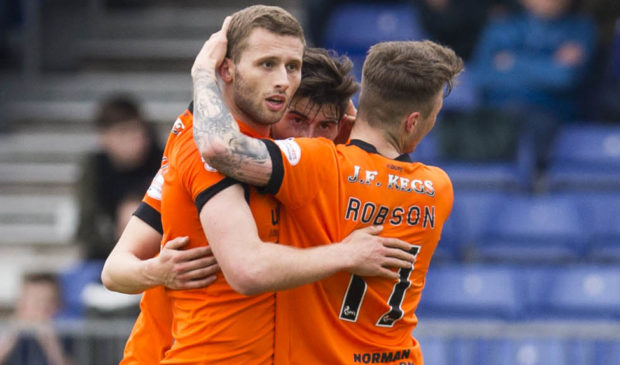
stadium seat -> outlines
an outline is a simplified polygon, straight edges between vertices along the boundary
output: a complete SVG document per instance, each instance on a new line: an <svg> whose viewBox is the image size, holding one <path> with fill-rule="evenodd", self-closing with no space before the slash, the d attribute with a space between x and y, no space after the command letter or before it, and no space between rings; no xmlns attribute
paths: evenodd
<svg viewBox="0 0 620 365"><path fill-rule="evenodd" d="M551 147L549 166L546 176L546 189L550 191L568 191L573 190L586 191L609 190L620 191L620 126L614 125L584 124L565 126L558 133Z"/></svg>
<svg viewBox="0 0 620 365"><path fill-rule="evenodd" d="M528 135L523 134L517 137L517 140L513 158L500 160L479 162L453 159L443 159L440 164L447 172L456 188L471 190L489 190L510 191L514 192L521 191L531 191L533 183L533 174L535 162L535 155L533 141Z"/></svg>
<svg viewBox="0 0 620 365"><path fill-rule="evenodd" d="M323 42L323 47L336 50L339 54L347 54L354 62L354 73L360 81L362 65L369 47L379 42L394 40L418 40L427 38L418 19L415 7L409 4L384 2L377 1L369 3L347 3L336 6L332 12L326 26ZM363 24L363 31L360 31L360 24Z"/></svg>
<svg viewBox="0 0 620 365"><path fill-rule="evenodd" d="M426 164L434 165L437 164L440 157L440 149L438 143L439 143L437 133L433 130L422 139L415 149L410 155L413 161L420 162Z"/></svg>
<svg viewBox="0 0 620 365"><path fill-rule="evenodd" d="M620 340L615 339L617 340L599 341L594 345L594 360L591 364L600 365L620 365Z"/></svg>
<svg viewBox="0 0 620 365"><path fill-rule="evenodd" d="M564 194L576 202L580 208L584 219L585 225L588 229L588 242L586 252L587 257L594 262L620 262L620 192L615 193L607 192L573 192Z"/></svg>
<svg viewBox="0 0 620 365"><path fill-rule="evenodd" d="M525 262L562 262L566 260L574 260L583 256L587 240L584 224L577 204L572 200L564 196L552 196L515 196L505 201L503 206L494 213L487 222L486 228L478 244L473 248L475 257L484 260L514 261Z"/></svg>
<svg viewBox="0 0 620 365"><path fill-rule="evenodd" d="M103 265L103 261L97 260L93 260L80 263L60 274L60 280L63 297L63 302L64 306L63 310L59 316L61 318L78 318L84 315L85 309L82 299L82 292L88 284L93 283L100 282L100 278Z"/></svg>
<svg viewBox="0 0 620 365"><path fill-rule="evenodd" d="M513 268L505 266L496 266L460 265L456 264L431 267L427 275L426 284L418 310L420 317L457 318L473 318L510 319L517 318L521 313L523 284Z"/></svg>
<svg viewBox="0 0 620 365"><path fill-rule="evenodd" d="M467 258L470 248L476 245L487 225L488 220L503 204L509 195L503 192L487 191L466 191L455 190L454 195L454 202L452 211L442 233L442 237L438 246L438 250L449 250L458 258Z"/></svg>
<svg viewBox="0 0 620 365"><path fill-rule="evenodd" d="M469 72L465 71L457 77L456 83L448 96L444 98L442 110L447 111L471 111L480 105L480 98L479 91L473 78Z"/></svg>
<svg viewBox="0 0 620 365"><path fill-rule="evenodd" d="M417 13L414 7L408 4L375 1L371 3L350 3L337 6L332 12L326 28L323 43L326 48L334 49L338 51L353 54L366 54L369 47L379 42L394 40L419 40L427 38L417 17ZM363 31L361 31L360 25L363 25Z"/></svg>
<svg viewBox="0 0 620 365"><path fill-rule="evenodd" d="M540 276L538 281L532 280L528 281L529 285L534 285L535 289L527 291L535 295L530 295L530 305L529 310L543 318L570 318L582 320L603 319L620 319L620 268L612 266L578 265L579 266L560 267L548 271L544 277Z"/></svg>
<svg viewBox="0 0 620 365"><path fill-rule="evenodd" d="M452 362L448 360L450 359L449 344L445 337L437 336L423 336L419 337L416 337L420 344L424 358L424 362L428 364L439 365L451 365Z"/></svg>
<svg viewBox="0 0 620 365"><path fill-rule="evenodd" d="M508 344L508 349L507 353L501 353L503 359L492 363L499 364L526 365L546 365L550 364L557 365L574 365L573 359L568 356L567 347L560 339L538 338L518 339L507 340Z"/></svg>

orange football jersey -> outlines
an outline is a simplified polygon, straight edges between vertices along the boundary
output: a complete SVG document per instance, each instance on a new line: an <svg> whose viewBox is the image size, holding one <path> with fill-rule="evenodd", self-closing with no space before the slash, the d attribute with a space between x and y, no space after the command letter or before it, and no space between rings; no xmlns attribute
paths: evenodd
<svg viewBox="0 0 620 365"><path fill-rule="evenodd" d="M274 293L251 296L245 296L237 293L228 285L221 271L216 281L208 287L194 290L166 290L172 304L173 321L172 328L174 343L163 359L162 364L273 364L274 338ZM193 138L192 115L190 109L178 118L169 138L164 154L162 168L163 173L162 208L163 243L180 236L190 236L188 248L208 245L199 217L199 212L209 199L219 192L237 182L218 173L203 161ZM277 211L277 202L271 197L256 193L255 189L249 189L246 197L256 221L261 239L274 242L278 239L278 220L273 218ZM242 133L257 136L248 126L240 122Z"/></svg>
<svg viewBox="0 0 620 365"><path fill-rule="evenodd" d="M171 347L173 340L171 331L172 317L170 302L163 286L158 286L145 291L140 302L140 313L128 338L124 351L123 358L119 365L142 365L159 364L165 352ZM163 182L163 177L160 170L156 175L142 201L134 215L162 234L161 215L161 186Z"/></svg>
<svg viewBox="0 0 620 365"><path fill-rule="evenodd" d="M419 343L411 336L417 322L415 313L425 281L425 277L432 255L439 240L443 224L449 216L453 201L452 185L447 175L439 168L412 162L407 154L390 160L377 153L373 145L354 139L347 145L336 145L325 139L302 139L265 141L273 162L272 177L264 192L274 194L284 207L280 223L280 241L300 247L309 244L327 244L340 241L354 230L370 225L384 225L383 236L399 238L412 244L416 260L413 269L399 269L399 281L376 278L359 277L346 272L341 272L327 279L298 288L276 293L276 364L365 364L369 363L394 364L423 364Z"/></svg>

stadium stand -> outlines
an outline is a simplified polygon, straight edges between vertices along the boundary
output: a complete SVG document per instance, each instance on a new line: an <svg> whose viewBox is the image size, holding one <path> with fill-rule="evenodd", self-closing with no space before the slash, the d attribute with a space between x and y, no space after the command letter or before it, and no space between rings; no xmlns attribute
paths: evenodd
<svg viewBox="0 0 620 365"><path fill-rule="evenodd" d="M595 319L604 320L617 320L620 316L620 271L617 267L606 265L573 265L575 266L552 268L544 271L545 276L538 273L535 279L529 281L530 285L538 286L533 291L538 294L530 297L530 307L536 317L549 318L571 318L581 320Z"/></svg>
<svg viewBox="0 0 620 365"><path fill-rule="evenodd" d="M541 185L534 180L532 148L527 139L521 140L514 160L499 162L448 161L441 153L441 138L435 130L412 154L416 160L441 166L451 175L455 188L455 204L430 268L418 313L419 324L413 335L420 340L427 364L498 365L620 365L620 273L616 267L620 259L620 183L618 126L587 123L565 126L552 144L553 156ZM185 108L192 95L188 69L205 36L216 30L225 15L248 4L244 1L134 0L132 6L106 7L103 0L84 2L68 0L39 3L45 16L39 25L42 38L33 43L31 33L20 38L28 52L20 70L0 71L0 276L0 311L12 310L21 274L31 268L54 270L61 273L69 305L62 320L55 325L59 333L72 339L74 364L118 364L133 319L78 319L84 308L78 297L83 278L97 278L98 267L84 267L72 238L76 214L73 193L77 162L82 154L97 147L90 119L99 100L117 91L136 95L143 103L145 113L164 137L177 114ZM359 76L368 44L381 40L423 38L424 34L410 5L381 3L343 5L330 21L325 45L350 53ZM444 105L447 113L478 108L476 88L466 74ZM614 64L616 75L620 74L620 31L618 27ZM301 17L298 0L276 1ZM0 334L9 323L0 320ZM360 25L373 30L360 33Z"/></svg>
<svg viewBox="0 0 620 365"><path fill-rule="evenodd" d="M342 54L347 54L354 61L354 71L359 80L361 80L361 68L367 51L370 46L378 42L390 40L413 40L426 38L425 34L419 21L414 7L407 3L373 2L367 3L346 3L338 5L331 13L324 34L323 46L337 51ZM364 24L364 31L358 31L360 24Z"/></svg>
<svg viewBox="0 0 620 365"><path fill-rule="evenodd" d="M523 305L521 293L524 289L523 285L514 269L506 266L450 265L430 268L427 277L427 285L423 294L419 310L420 316L438 317L504 319L514 319L520 317Z"/></svg>
<svg viewBox="0 0 620 365"><path fill-rule="evenodd" d="M506 200L501 208L489 217L481 239L473 249L475 257L484 260L495 260L511 262L522 262L557 263L577 260L584 255L587 239L586 230L577 205L572 200L562 196L547 195L543 196L528 196L515 196Z"/></svg>
<svg viewBox="0 0 620 365"><path fill-rule="evenodd" d="M591 123L583 123L563 127L557 134L552 146L548 172L546 176L546 190L555 191L578 190L582 191L603 190L613 190L620 191L620 127L616 125L606 125Z"/></svg>

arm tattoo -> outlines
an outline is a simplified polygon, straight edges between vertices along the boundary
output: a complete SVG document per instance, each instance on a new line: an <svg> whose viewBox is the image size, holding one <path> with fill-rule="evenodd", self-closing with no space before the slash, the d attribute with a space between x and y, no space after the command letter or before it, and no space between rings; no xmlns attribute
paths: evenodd
<svg viewBox="0 0 620 365"><path fill-rule="evenodd" d="M194 86L194 125L193 129L195 142L207 162L221 173L247 183L263 186L267 184L271 176L272 166L270 157L266 147L260 140L243 135L240 131L238 125L225 104L217 84L217 77L205 73L194 76L193 82Z"/></svg>

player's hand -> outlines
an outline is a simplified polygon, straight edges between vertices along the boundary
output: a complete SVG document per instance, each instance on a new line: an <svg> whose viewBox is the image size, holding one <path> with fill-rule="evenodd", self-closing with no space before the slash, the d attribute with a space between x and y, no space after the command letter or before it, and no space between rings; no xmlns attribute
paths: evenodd
<svg viewBox="0 0 620 365"><path fill-rule="evenodd" d="M213 283L216 279L216 274L220 269L210 247L206 246L193 248L185 250L181 249L189 243L189 237L178 237L169 241L163 246L159 255L153 259L153 263L150 267L149 271L149 275L154 277L154 280L168 288L173 289L194 289L204 287Z"/></svg>
<svg viewBox="0 0 620 365"><path fill-rule="evenodd" d="M583 63L585 59L585 52L584 48L579 43L570 41L565 43L555 52L554 57L555 61L562 65L566 67L571 67L576 66Z"/></svg>
<svg viewBox="0 0 620 365"><path fill-rule="evenodd" d="M218 67L222 64L226 55L227 45L227 30L231 17L229 16L225 18L225 19L220 30L212 34L208 40L204 44L197 56L191 70L192 77L196 77L199 73L206 72L214 76Z"/></svg>
<svg viewBox="0 0 620 365"><path fill-rule="evenodd" d="M350 250L350 257L352 261L349 271L360 276L376 276L394 279L399 279L399 273L391 269L395 268L403 268L408 269L412 267L415 260L415 256L408 252L413 246L406 242L398 239L378 236L384 227L381 226L370 226L354 231L341 242L348 243Z"/></svg>

